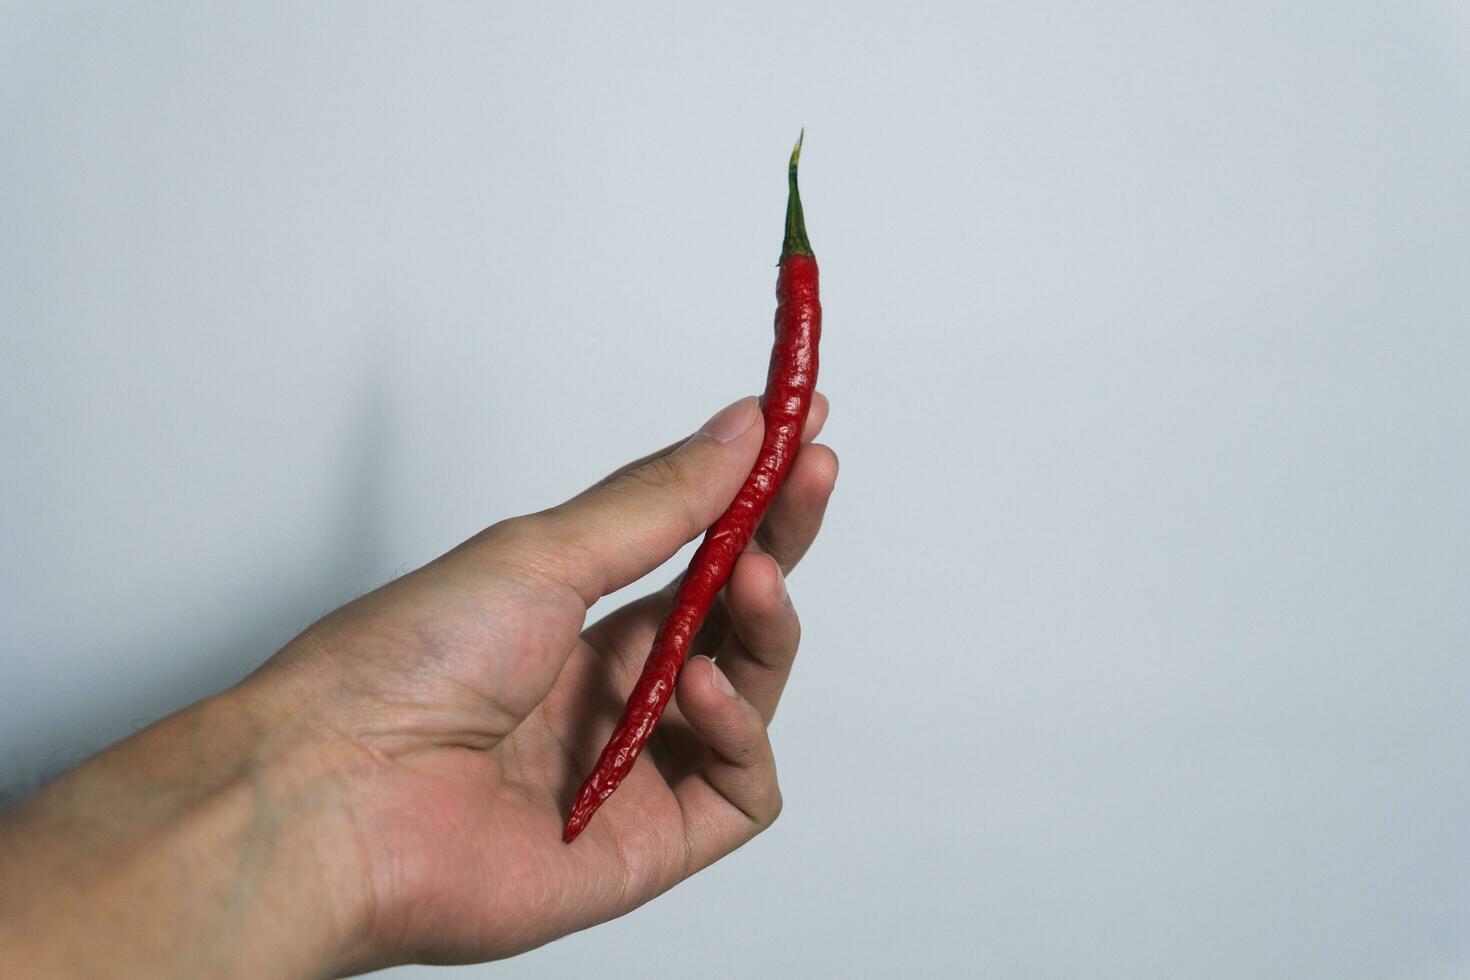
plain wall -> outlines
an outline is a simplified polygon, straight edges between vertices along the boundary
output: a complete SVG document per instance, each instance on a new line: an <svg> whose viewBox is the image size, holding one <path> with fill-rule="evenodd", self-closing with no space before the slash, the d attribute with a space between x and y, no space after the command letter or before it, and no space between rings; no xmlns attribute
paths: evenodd
<svg viewBox="0 0 1470 980"><path fill-rule="evenodd" d="M0 783L11 798L149 720L238 679L313 618L508 515L542 507L689 429L764 379L790 142L804 125L803 190L827 311L822 376L843 473L822 540L792 581L806 642L774 732L787 809L776 827L728 860L624 919L464 976L1445 978L1470 972L1470 18L1457 2L816 4L111 4L0 4Z"/></svg>

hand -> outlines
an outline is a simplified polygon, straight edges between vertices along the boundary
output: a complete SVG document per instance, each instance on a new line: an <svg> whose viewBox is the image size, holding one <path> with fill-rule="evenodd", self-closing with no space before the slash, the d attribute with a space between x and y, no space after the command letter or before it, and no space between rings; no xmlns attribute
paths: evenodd
<svg viewBox="0 0 1470 980"><path fill-rule="evenodd" d="M775 820L781 801L766 731L795 656L799 626L782 579L812 543L836 478L836 456L822 445L805 448L708 620L657 733L633 771L573 845L562 844L561 828L572 798L621 711L672 594L668 588L626 606L579 635L589 605L658 566L720 514L752 466L763 432L754 398L722 411L686 442L637 462L560 507L496 525L439 559L314 623L241 685L164 719L110 748L0 815L0 976L312 976L370 969L405 961L456 962L507 956L628 911L739 846ZM828 404L817 396L804 438L821 430Z"/></svg>
<svg viewBox="0 0 1470 980"><path fill-rule="evenodd" d="M836 456L823 445L805 448L711 615L647 752L576 843L563 844L560 831L576 789L595 761L649 652L654 633L673 596L669 587L625 606L582 632L588 606L656 568L721 514L753 464L763 433L756 400L749 397L729 407L683 444L641 460L557 508L495 525L445 556L324 618L285 648L237 691L245 704L284 738L318 744L336 778L335 802L352 828L353 868L363 887L362 920L343 962L358 970L406 961L467 962L507 956L627 912L743 844L775 820L781 804L767 728L798 649L799 626L783 583L818 531L837 472ZM820 432L828 404L818 395L803 438Z"/></svg>

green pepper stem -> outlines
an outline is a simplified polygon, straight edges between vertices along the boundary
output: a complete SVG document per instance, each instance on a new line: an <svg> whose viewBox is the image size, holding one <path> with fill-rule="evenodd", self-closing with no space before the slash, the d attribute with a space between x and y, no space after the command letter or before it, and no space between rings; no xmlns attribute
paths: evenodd
<svg viewBox="0 0 1470 980"><path fill-rule="evenodd" d="M782 261L792 255L813 256L806 230L803 211L798 186L798 165L804 134L803 128L791 155L788 174L789 188L788 205L786 215L786 231L781 256Z"/></svg>

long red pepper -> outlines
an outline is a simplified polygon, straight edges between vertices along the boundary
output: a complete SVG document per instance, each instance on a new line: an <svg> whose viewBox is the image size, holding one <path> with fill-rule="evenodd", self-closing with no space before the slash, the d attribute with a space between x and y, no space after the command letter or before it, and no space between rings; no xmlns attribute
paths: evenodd
<svg viewBox="0 0 1470 980"><path fill-rule="evenodd" d="M656 635L649 658L629 698L625 711L596 765L579 790L564 831L564 840L571 843L630 771L673 694L679 672L717 593L724 585L797 456L816 381L821 320L817 264L807 238L797 181L801 139L790 158L786 232L779 264L775 334L766 388L761 402L765 425L764 439L756 463L728 509L709 528L682 581L673 606Z"/></svg>

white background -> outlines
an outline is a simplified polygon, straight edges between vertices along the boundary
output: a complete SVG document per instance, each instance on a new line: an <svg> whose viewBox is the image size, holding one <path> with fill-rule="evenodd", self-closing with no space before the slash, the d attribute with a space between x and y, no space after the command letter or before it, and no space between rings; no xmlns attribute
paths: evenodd
<svg viewBox="0 0 1470 980"><path fill-rule="evenodd" d="M669 4L622 11L595 4L13 4L0 5L0 776L11 798L141 724L236 680L316 616L507 515L546 506L763 383L790 142L806 126L803 184L826 310L822 379L843 471L822 540L791 583L807 628L803 654L774 731L787 807L776 828L727 861L624 919L464 976L1391 978L1465 976L1470 967L1470 18L1460 3L1017 3L973 4Z"/></svg>

